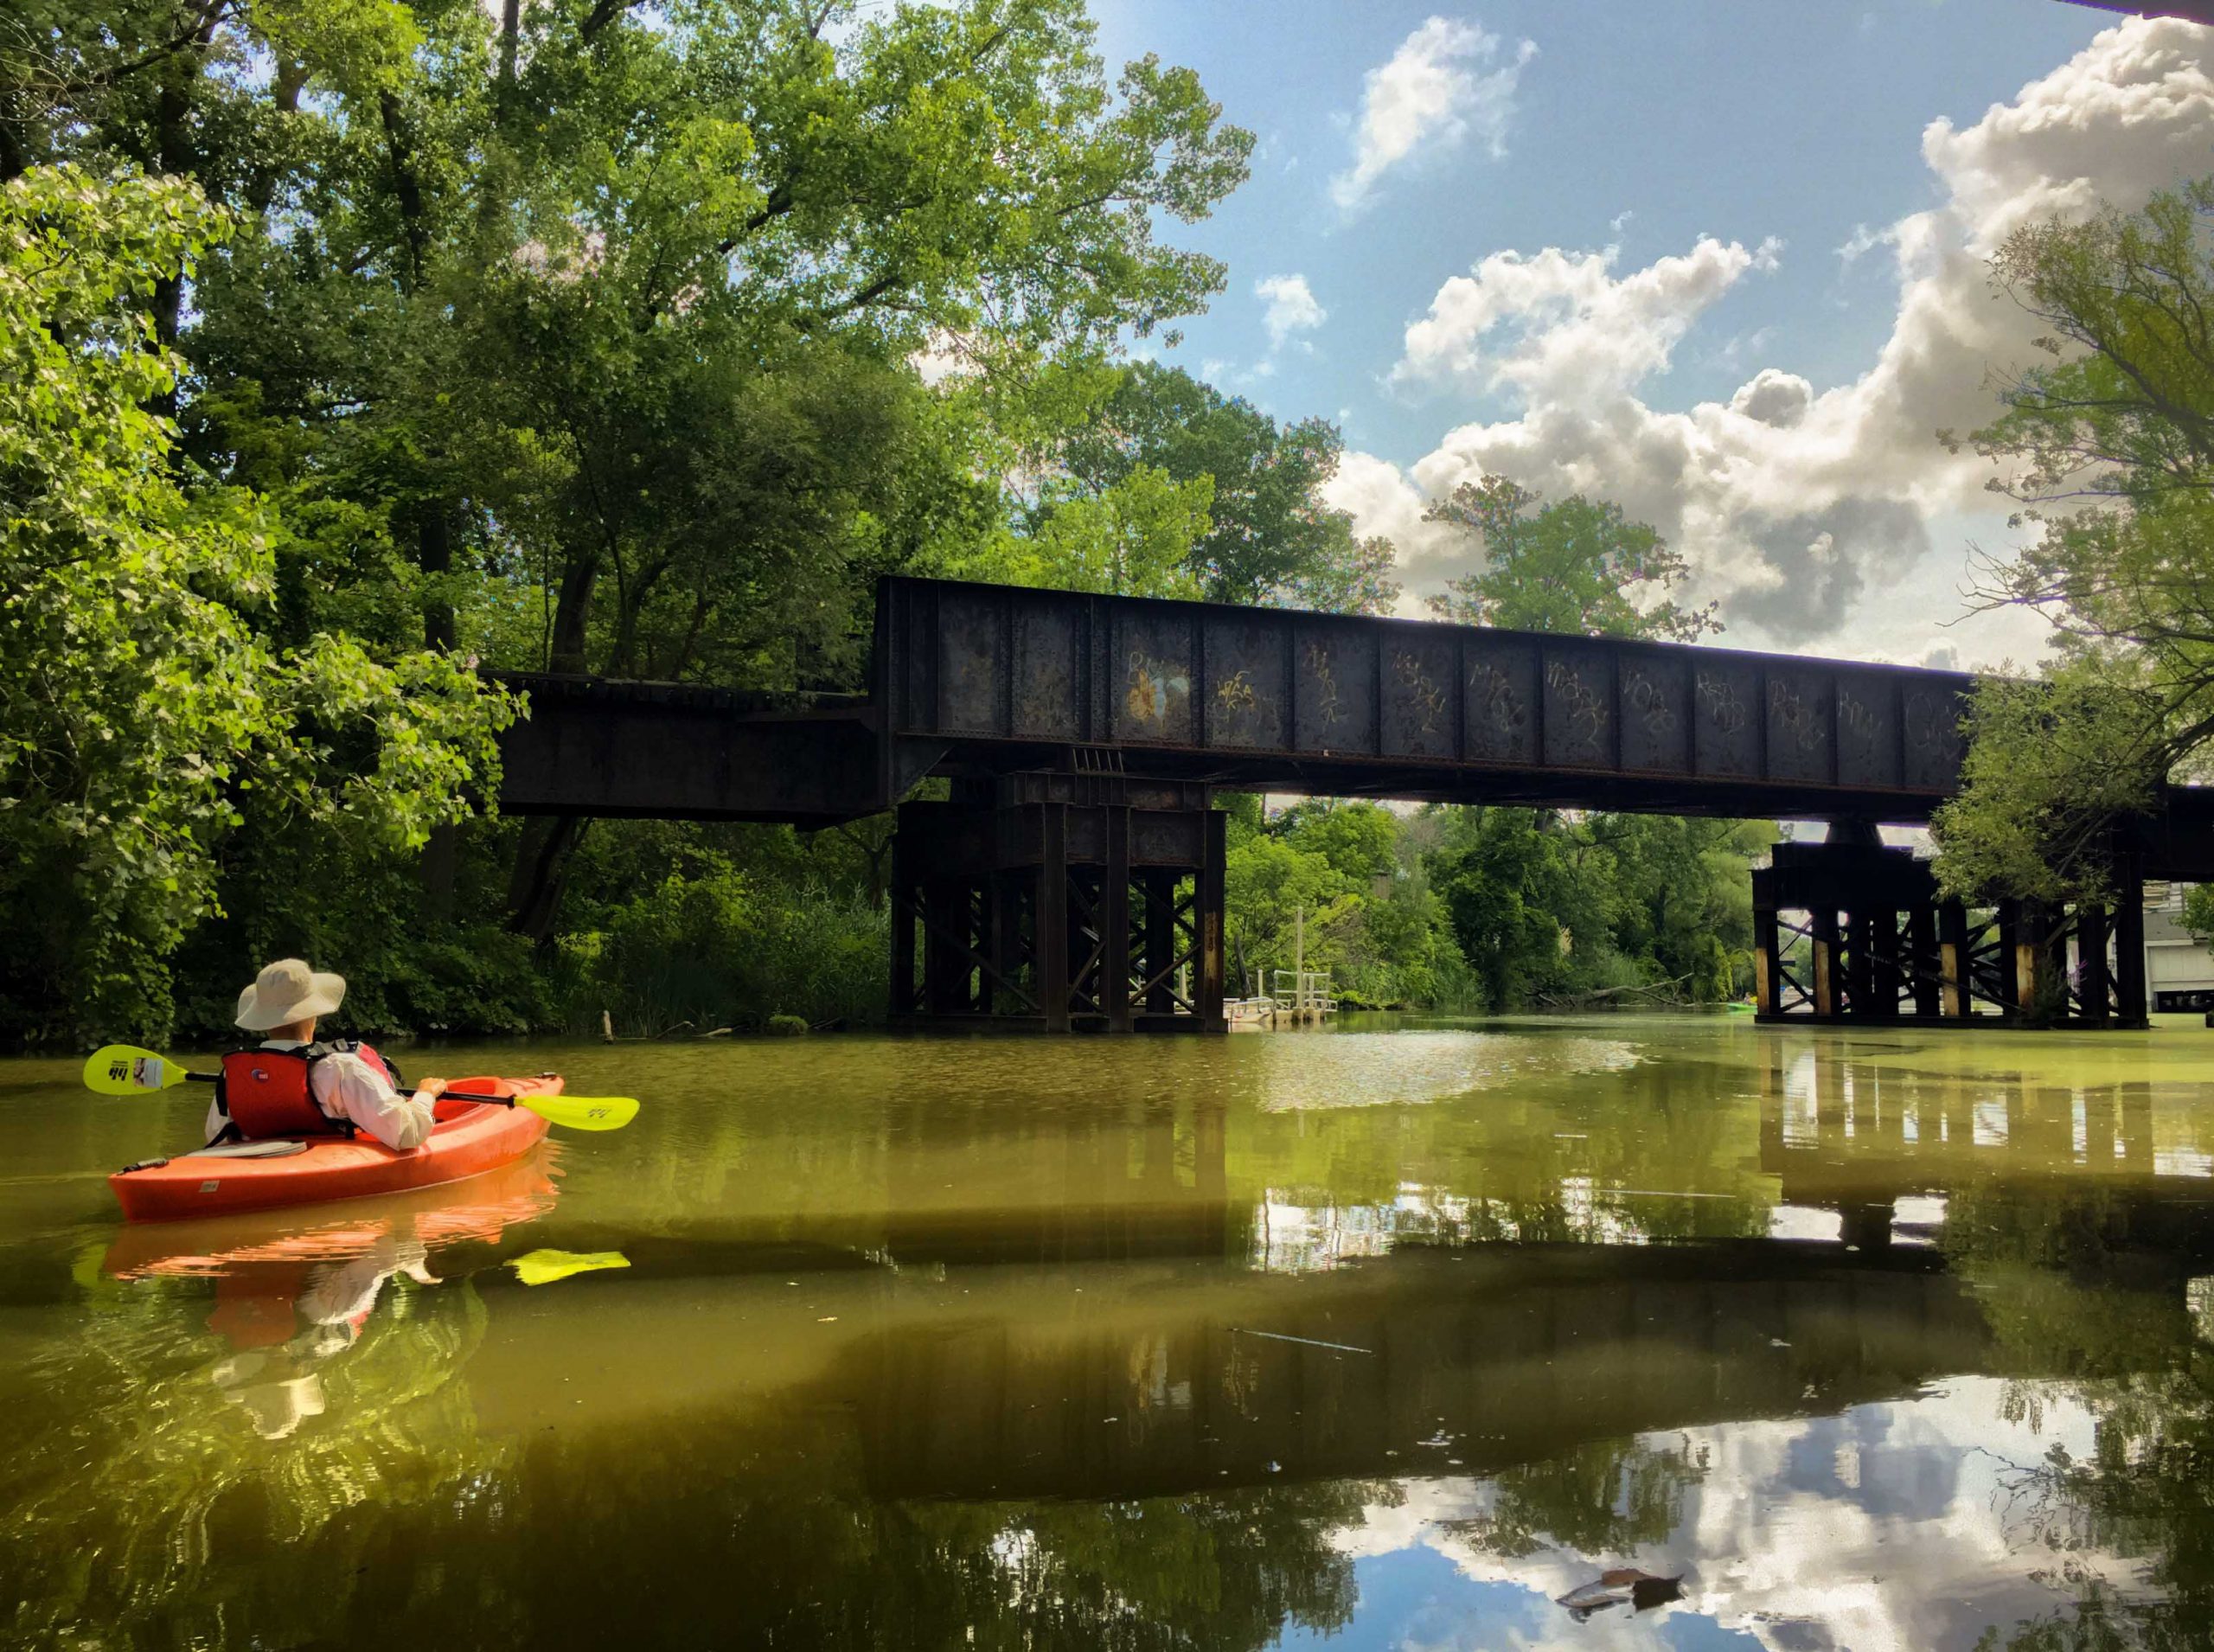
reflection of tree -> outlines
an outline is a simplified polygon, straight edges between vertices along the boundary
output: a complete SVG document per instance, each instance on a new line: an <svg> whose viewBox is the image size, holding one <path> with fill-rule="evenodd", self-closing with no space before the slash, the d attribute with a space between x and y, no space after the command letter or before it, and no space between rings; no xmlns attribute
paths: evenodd
<svg viewBox="0 0 2214 1652"><path fill-rule="evenodd" d="M205 1290L141 1283L107 1297L95 1332L47 1361L51 1385L71 1401L41 1412L0 1482L7 1542L0 1546L0 1642L45 1645L97 1633L103 1644L308 1645L404 1635L426 1645L529 1649L695 1632L698 1643L836 1649L921 1645L1155 1649L1264 1647L1296 1624L1327 1632L1349 1623L1356 1598L1351 1563L1330 1540L1392 1489L1358 1482L1286 1484L1106 1502L889 1498L875 1491L851 1414L833 1393L758 1406L653 1408L573 1431L558 1409L547 1425L496 1438L481 1431L468 1363L487 1333L484 1305L466 1281L418 1288L396 1277L350 1344L325 1353L315 1328L266 1349L268 1376L314 1364L326 1404L285 1437L266 1438L214 1380L238 1354L198 1334Z"/></svg>
<svg viewBox="0 0 2214 1652"><path fill-rule="evenodd" d="M2204 1646L2204 1620L2185 1617L2174 1601L2122 1600L2101 1581L2071 1570L2067 1580L2077 1589L2077 1598L2070 1605L2045 1617L2020 1622L2009 1628L1993 1625L1976 1642L1975 1652L2179 1652Z"/></svg>
<svg viewBox="0 0 2214 1652"><path fill-rule="evenodd" d="M1684 1495L1705 1478L1707 1454L1688 1449L1655 1449L1638 1439L1588 1442L1548 1459L1507 1469L1490 1481L1494 1503L1487 1514L1446 1523L1446 1528L1479 1549L1509 1558L1526 1556L1551 1545L1589 1555L1616 1554L1666 1539L1680 1522Z"/></svg>
<svg viewBox="0 0 2214 1652"><path fill-rule="evenodd" d="M1324 1108L1259 1113L1232 1137L1232 1184L1268 1189L1278 1202L1397 1213L1412 1238L1454 1242L1719 1239L1765 1236L1774 1188L1747 1172L1758 1161L1758 1119L1735 1104L1743 1073L1718 1062L1649 1061L1613 1070L1585 1070L1556 1053L1556 1045L1590 1035L1584 1029L1561 1034L1512 1033L1498 1040L1496 1060L1528 1062L1526 1073L1430 1105L1392 1109L1386 1129L1371 1108ZM1432 1207L1411 1213L1415 1200Z"/></svg>
<svg viewBox="0 0 2214 1652"><path fill-rule="evenodd" d="M1266 1646L1295 1623L1328 1631L1349 1623L1355 1598L1351 1563L1328 1540L1387 1492L1361 1482L1300 1484L1111 1502L889 1500L873 1495L854 1435L835 1408L801 1404L737 1416L691 1414L564 1441L556 1429L469 1492L405 1515L405 1528L371 1506L350 1513L437 1566L415 1576L395 1618L378 1620L429 1644L502 1648L618 1642L656 1627L697 1644L839 1649L880 1647L1101 1648L1118 1652ZM298 1577L345 1556L330 1531L288 1567Z"/></svg>
<svg viewBox="0 0 2214 1652"><path fill-rule="evenodd" d="M1956 1269L1975 1290L1996 1338L2016 1370L2066 1374L2011 1381L2004 1405L2010 1419L2038 1423L2047 1402L2064 1401L2086 1407L2094 1419L2093 1450L2081 1458L2057 1443L2043 1457L2004 1476L2017 1516L2026 1515L2039 1538L2056 1548L2098 1549L2143 1560L2145 1581L2162 1599L2122 1598L2097 1577L2077 1570L2064 1576L2076 1598L2059 1612L1985 1634L1980 1652L2153 1652L2203 1643L2214 1600L2214 1357L2195 1341L2176 1268L2131 1247L2129 1205L2112 1189L1997 1182L1955 1194L1942 1241Z"/></svg>
<svg viewBox="0 0 2214 1652"><path fill-rule="evenodd" d="M1327 1541L1332 1530L1360 1523L1363 1507L1396 1495L1389 1487L1340 1482L1111 1504L1040 1504L1014 1511L994 1545L1005 1574L971 1605L995 1628L992 1640L1006 1644L1065 1644L1136 1649L1193 1646L1257 1649L1273 1642L1292 1624L1329 1633L1350 1623L1356 1598L1351 1561Z"/></svg>
<svg viewBox="0 0 2214 1652"><path fill-rule="evenodd" d="M513 1448L479 1436L466 1388L451 1380L483 1335L486 1313L472 1286L455 1281L432 1290L394 1286L357 1335L336 1342L317 1326L278 1346L215 1353L204 1337L178 1338L179 1312L197 1315L206 1298L170 1288L127 1287L99 1299L97 1322L49 1367L48 1383L72 1403L55 1427L18 1437L1 1589L16 1604L10 1632L35 1645L95 1626L148 1642L221 1645L247 1643L237 1624L251 1621L266 1644L294 1644L323 1634L334 1604L366 1578L372 1531L347 1517L367 1504L392 1521L496 1470ZM258 1568L247 1559L308 1544L323 1547L328 1588L305 1591L292 1567ZM272 1428L275 1411L310 1385L315 1400L291 1413L291 1427Z"/></svg>
<svg viewBox="0 0 2214 1652"><path fill-rule="evenodd" d="M2057 1444L2042 1461L2015 1474L2013 1495L2032 1501L2048 1527L2065 1524L2083 1544L2144 1559L2146 1581L2166 1596L2167 1609L2203 1627L2214 1604L2214 1367L2202 1352L2181 1368L2150 1375L2100 1380L2076 1386L2072 1396L2096 1417L2094 1450L2080 1459ZM2076 1610L2103 1620L2099 1633L2137 1636L2113 1642L2122 1646L2168 1644L2153 1633L2163 1615L2117 1609L2087 1585Z"/></svg>

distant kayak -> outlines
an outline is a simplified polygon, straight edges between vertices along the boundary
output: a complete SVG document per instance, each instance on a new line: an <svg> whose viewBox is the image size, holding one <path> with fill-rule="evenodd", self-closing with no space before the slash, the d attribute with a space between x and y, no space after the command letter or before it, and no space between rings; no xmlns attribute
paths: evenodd
<svg viewBox="0 0 2214 1652"><path fill-rule="evenodd" d="M438 1104L439 1120L427 1143L411 1152L396 1152L365 1136L316 1137L293 1143L247 1144L267 1157L189 1154L117 1172L108 1178L128 1221L170 1221L403 1192L459 1181L514 1162L544 1137L548 1121L526 1108L464 1102ZM451 1080L452 1090L507 1096L552 1096L562 1092L559 1076L536 1079L470 1078Z"/></svg>

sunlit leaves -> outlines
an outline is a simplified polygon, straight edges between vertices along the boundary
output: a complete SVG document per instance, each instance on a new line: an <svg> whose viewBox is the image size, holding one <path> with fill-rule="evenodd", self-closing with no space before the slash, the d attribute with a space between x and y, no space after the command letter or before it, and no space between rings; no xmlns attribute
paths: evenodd
<svg viewBox="0 0 2214 1652"><path fill-rule="evenodd" d="M1072 496L1059 504L1031 535L1007 535L981 554L969 571L975 576L1054 588L1144 596L1194 598L1202 593L1199 581L1187 565L1193 546L1207 528L1213 482L1206 475L1179 483L1155 467L1141 466L1095 495Z"/></svg>
<svg viewBox="0 0 2214 1652"><path fill-rule="evenodd" d="M1618 505L1578 495L1542 506L1539 495L1503 477L1488 476L1476 483L1464 483L1425 510L1425 519L1460 528L1475 539L1484 559L1480 571L1449 582L1446 592L1428 600L1437 617L1470 624L1561 633L1690 641L1723 628L1714 605L1685 609L1666 594L1689 573L1689 566L1650 526L1629 519Z"/></svg>
<svg viewBox="0 0 2214 1652"><path fill-rule="evenodd" d="M431 824L464 811L460 791L491 767L490 733L506 708L442 657L381 667L342 637L288 655L254 632L246 614L269 599L274 522L254 496L182 471L173 460L171 426L146 405L173 383L176 360L156 345L140 304L152 285L227 227L188 184L35 168L0 190L0 813L6 820L0 887L19 910L55 912L56 930L13 941L41 944L86 1019L121 1027L161 1015L144 997L150 965L217 903L214 847L249 806L344 814L398 842L419 842ZM362 777L332 785L321 769L323 740L352 737L367 758ZM66 916L52 906L56 879L73 893Z"/></svg>
<svg viewBox="0 0 2214 1652"><path fill-rule="evenodd" d="M1971 739L1963 765L1961 792L1942 807L1932 825L1942 851L1935 868L1947 893L1973 899L2001 893L2053 901L2104 898L2111 893L2112 832L2115 821L2153 807L2162 767L2144 663L2126 654L2100 653L2074 660L2040 682L1993 676L1978 683L1965 727Z"/></svg>
<svg viewBox="0 0 2214 1652"><path fill-rule="evenodd" d="M2050 358L2004 381L2002 414L1969 439L2002 468L1988 485L2023 505L2012 525L2030 534L2018 550L1987 561L1979 595L1987 605L2031 608L2051 624L2059 664L2045 685L1983 684L1975 696L1963 794L1938 817L1941 878L1955 892L2068 899L2107 892L2120 820L2153 805L2159 782L2199 768L2214 727L2214 249L2206 233L2214 182L2157 196L2141 213L2032 223L2011 234L1993 262L1993 283L2046 328L2038 347Z"/></svg>
<svg viewBox="0 0 2214 1652"><path fill-rule="evenodd" d="M1040 447L1066 488L1045 487L1035 515L1042 518L1059 509L1062 492L1103 490L1144 466L1157 467L1179 482L1207 477L1214 486L1208 523L1187 554L1189 568L1207 599L1355 612L1387 612L1398 594L1388 541L1357 541L1348 514L1328 506L1321 492L1338 471L1343 440L1338 429L1320 418L1285 424L1178 369L1138 362L1110 381L1085 383L1097 402L1079 414L1071 408L1057 444Z"/></svg>

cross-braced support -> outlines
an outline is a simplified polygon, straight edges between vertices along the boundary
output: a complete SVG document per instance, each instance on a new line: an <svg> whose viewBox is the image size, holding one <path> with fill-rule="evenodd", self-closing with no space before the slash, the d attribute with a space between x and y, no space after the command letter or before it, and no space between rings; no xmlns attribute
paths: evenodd
<svg viewBox="0 0 2214 1652"><path fill-rule="evenodd" d="M1940 897L1930 869L1905 850L1854 844L1783 845L1776 848L1772 865L1753 873L1756 1007L1761 1021L1868 1025L1900 1023L2143 1027L2147 1012L2141 912L2135 868L2124 865L2113 910L2087 902L2064 908L2010 899L1976 907Z"/></svg>
<svg viewBox="0 0 2214 1652"><path fill-rule="evenodd" d="M903 804L893 853L891 1001L894 1018L913 1024L989 1024L1056 1031L1224 1031L1223 900L1225 816L1212 809L1205 786L1071 770L1027 772L969 785L954 802Z"/></svg>

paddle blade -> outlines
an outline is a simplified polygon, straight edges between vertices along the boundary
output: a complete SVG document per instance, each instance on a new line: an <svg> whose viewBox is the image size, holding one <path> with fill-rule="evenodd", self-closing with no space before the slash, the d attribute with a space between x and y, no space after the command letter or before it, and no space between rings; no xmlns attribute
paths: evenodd
<svg viewBox="0 0 2214 1652"><path fill-rule="evenodd" d="M86 1088L102 1095L124 1096L161 1091L184 1083L190 1075L181 1065L143 1048L113 1044L96 1051L86 1061L82 1078Z"/></svg>
<svg viewBox="0 0 2214 1652"><path fill-rule="evenodd" d="M624 1127L637 1116L640 1103L634 1098L588 1098L563 1095L519 1095L514 1098L515 1105L534 1111L554 1124L575 1130L612 1130Z"/></svg>
<svg viewBox="0 0 2214 1652"><path fill-rule="evenodd" d="M631 1265L620 1252L579 1253L552 1249L540 1249L509 1261L523 1284L534 1286L554 1282L585 1271L611 1269L626 1269Z"/></svg>

